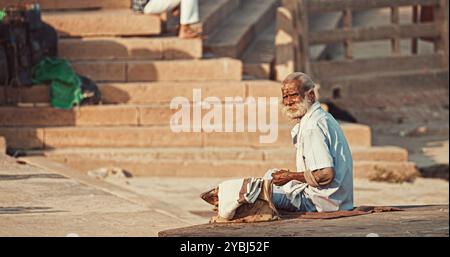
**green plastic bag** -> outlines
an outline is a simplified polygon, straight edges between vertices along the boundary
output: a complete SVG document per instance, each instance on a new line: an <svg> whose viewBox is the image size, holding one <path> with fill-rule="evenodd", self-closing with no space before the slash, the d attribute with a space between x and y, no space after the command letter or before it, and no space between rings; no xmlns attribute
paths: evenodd
<svg viewBox="0 0 450 257"><path fill-rule="evenodd" d="M4 10L0 10L0 21L1 23L6 15L6 12Z"/></svg>
<svg viewBox="0 0 450 257"><path fill-rule="evenodd" d="M81 90L81 81L77 74L73 70L67 60L58 58L43 58L33 69L33 77L32 75L33 84L39 84L51 81L51 106L62 109L70 109L75 105L79 105L83 98Z"/></svg>

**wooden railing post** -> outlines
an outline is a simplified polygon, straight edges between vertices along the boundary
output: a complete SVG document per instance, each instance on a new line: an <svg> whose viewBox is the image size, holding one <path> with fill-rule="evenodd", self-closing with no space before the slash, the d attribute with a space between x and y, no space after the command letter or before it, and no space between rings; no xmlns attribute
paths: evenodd
<svg viewBox="0 0 450 257"><path fill-rule="evenodd" d="M391 39L391 45L392 53L395 55L400 55L400 40L399 36L396 36ZM391 7L391 23L395 25L399 25L399 7Z"/></svg>
<svg viewBox="0 0 450 257"><path fill-rule="evenodd" d="M292 11L285 6L277 7L276 24L275 47L276 54L275 63L275 72L276 80L281 81L285 79L285 77L296 70L296 52L297 50L296 41L294 37L295 31L294 19Z"/></svg>
<svg viewBox="0 0 450 257"><path fill-rule="evenodd" d="M303 69L302 64L300 61L301 59L301 55L302 51L301 47L300 38L299 34L301 29L300 28L301 24L298 17L299 16L298 12L297 3L298 0L283 0L282 5L289 11L292 18L292 23L293 27L292 32L294 52L295 55L294 68L297 72L298 71Z"/></svg>
<svg viewBox="0 0 450 257"><path fill-rule="evenodd" d="M308 0L297 0L295 9L296 7L297 27L299 32L298 34L300 45L300 53L298 62L300 63L299 70L304 72L310 75L310 57L309 50L310 52L309 43L309 38L308 5Z"/></svg>
<svg viewBox="0 0 450 257"><path fill-rule="evenodd" d="M418 52L418 38L415 37L411 39L411 53L413 54L417 54ZM419 19L418 16L418 6L416 5L415 4L412 8L412 22L413 24L417 24Z"/></svg>
<svg viewBox="0 0 450 257"><path fill-rule="evenodd" d="M435 50L443 53L443 66L447 68L448 68L448 58L449 54L448 52L449 48L448 39L448 0L440 0L439 4L435 6L434 11L434 13L435 21L439 24L440 28L440 36L435 42Z"/></svg>
<svg viewBox="0 0 450 257"><path fill-rule="evenodd" d="M449 66L449 0L441 0L441 10L443 18L443 24L441 24L441 29L442 37L440 37L444 40L443 44L444 56L444 63L446 68L450 67Z"/></svg>
<svg viewBox="0 0 450 257"><path fill-rule="evenodd" d="M348 8L343 11L343 25L344 29L350 29L352 26L352 10ZM344 42L345 58L347 59L351 59L353 58L352 51L352 40L351 38L347 38Z"/></svg>

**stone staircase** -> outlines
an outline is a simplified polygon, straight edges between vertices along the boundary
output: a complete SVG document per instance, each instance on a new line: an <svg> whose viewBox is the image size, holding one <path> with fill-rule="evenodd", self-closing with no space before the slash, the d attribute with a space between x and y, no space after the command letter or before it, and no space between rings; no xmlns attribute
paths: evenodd
<svg viewBox="0 0 450 257"><path fill-rule="evenodd" d="M5 137L9 149L21 150L27 155L43 155L82 171L108 166L119 166L137 175L178 176L261 176L267 169L275 167L295 169L294 157L295 151L290 138L291 124L279 113L278 139L272 144L261 144L259 140L260 132L174 133L169 126L170 117L177 111L169 108L172 99L180 95L192 100L193 88L202 89L202 99L212 95L222 100L226 97L280 97L280 83L267 80L253 80L248 78L270 78L272 55L265 53L273 50L273 40L270 36L274 29L276 0L214 0L200 0L201 26L208 38L204 40L181 40L171 33L171 17L132 14L127 0L71 1L42 0L43 19L58 29L60 56L68 58L76 71L93 79L97 82L103 98L103 105L77 107L71 110L60 110L49 107L49 86L39 86L17 90L21 102L19 106L0 106L0 136ZM409 162L406 150L395 147L373 147L370 127L360 124L342 123L342 127L351 147L354 157L354 176L376 179L393 173L412 174L416 173L414 164ZM5 98L1 90L0 103Z"/></svg>

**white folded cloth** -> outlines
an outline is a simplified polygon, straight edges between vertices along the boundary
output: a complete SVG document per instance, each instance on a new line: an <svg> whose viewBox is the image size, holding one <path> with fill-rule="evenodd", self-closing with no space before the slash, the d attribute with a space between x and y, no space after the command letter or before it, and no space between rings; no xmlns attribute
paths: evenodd
<svg viewBox="0 0 450 257"><path fill-rule="evenodd" d="M259 178L243 178L239 179L226 180L219 185L219 190L218 194L219 200L218 212L219 216L228 220L232 219L235 213L236 209L240 206L245 203L253 203L257 200L259 195L261 192L264 180L265 179Z"/></svg>

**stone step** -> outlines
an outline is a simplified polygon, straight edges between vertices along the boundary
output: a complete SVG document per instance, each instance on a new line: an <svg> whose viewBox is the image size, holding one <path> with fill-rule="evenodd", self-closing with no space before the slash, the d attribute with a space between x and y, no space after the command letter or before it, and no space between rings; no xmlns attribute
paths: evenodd
<svg viewBox="0 0 450 257"><path fill-rule="evenodd" d="M229 16L229 18L221 23L219 27L216 28L216 32L207 39L205 43L205 51L213 54L217 56L224 56L236 58L240 56L251 42L253 38L266 28L275 18L275 13L277 1L275 0L261 0L257 1L243 1L239 9Z"/></svg>
<svg viewBox="0 0 450 257"><path fill-rule="evenodd" d="M114 119L125 122L134 122L133 126L127 126L55 127L0 127L0 133L6 140L8 147L24 149L47 148L100 147L201 147L256 147L260 148L277 147L290 147L292 144L290 131L292 127L286 126L279 126L278 130L269 131L275 136L275 141L271 143L261 143L262 139L268 137L269 132L248 132L248 127L245 126L244 132L176 133L172 131L170 127L166 125L160 126L138 126L139 119L134 120L122 112L119 116L114 113L109 113L109 118L106 117L102 119L114 124ZM359 146L371 146L371 132L369 127L365 125L344 123L341 126L350 145L354 147ZM151 116L150 119L160 119L157 117Z"/></svg>
<svg viewBox="0 0 450 257"><path fill-rule="evenodd" d="M193 81L173 82L143 82L121 83L97 83L102 95L102 102L105 104L159 104L170 103L174 97L181 96L186 97L192 101L192 93L195 88L201 89L201 93L202 99L211 96L219 97L221 99L228 97L240 97L245 98L249 96L256 97L280 97L281 93L281 84L277 82L261 80L248 80L244 81L208 81L204 82L200 81L192 82ZM37 85L29 88L23 88L10 90L10 95L16 95L24 103L49 103L50 90L49 86L41 85ZM5 90L0 90L0 102L4 102L5 98Z"/></svg>
<svg viewBox="0 0 450 257"><path fill-rule="evenodd" d="M121 36L148 35L157 35L161 34L162 30L161 26L162 22L158 15L147 15L134 13L131 9L112 9L108 10L71 11L51 12L43 12L42 19L56 29L60 37L78 37Z"/></svg>
<svg viewBox="0 0 450 257"><path fill-rule="evenodd" d="M105 167L120 167L130 172L136 176L166 176L189 177L258 177L263 176L266 171L272 168L287 168L291 170L295 170L295 161L259 160L234 160L200 159L147 159L152 153L141 155L130 154L123 157L118 156L115 152L110 152L110 154L99 158L97 154L90 155L77 153L73 154L67 153L63 154L53 153L49 152L44 153L50 160L63 163L68 166L83 172ZM418 175L414 163L403 161L354 161L353 166L353 177L380 181L398 177L399 181L405 181ZM208 157L214 154L207 154Z"/></svg>
<svg viewBox="0 0 450 257"><path fill-rule="evenodd" d="M163 60L182 59L200 59L202 56L202 43L201 39L196 39L184 40L177 37L158 37L154 38L140 37L127 38L113 37L101 37L97 38L66 38L60 39L58 48L59 56L66 58L72 61L87 60L128 60L132 59L137 60L141 59L152 60L165 59Z"/></svg>
<svg viewBox="0 0 450 257"><path fill-rule="evenodd" d="M85 106L68 110L64 110L50 107L0 107L0 125L6 127L32 127L77 126L115 126L138 125L140 109L143 112L145 108L125 105L100 105L96 106Z"/></svg>
<svg viewBox="0 0 450 257"><path fill-rule="evenodd" d="M246 147L194 147L172 148L70 148L46 150L30 150L26 151L27 155L43 155L47 157L60 159L113 160L128 162L141 162L145 163L157 161L238 161L254 161L281 162L290 163L289 167L295 165L295 149L292 145L292 147L265 149L257 149ZM379 146L375 147L352 147L352 153L353 161L372 161L403 162L408 161L408 154L407 150L393 146Z"/></svg>
<svg viewBox="0 0 450 257"><path fill-rule="evenodd" d="M92 79L98 82L102 81L117 82L157 81L208 81L212 80L223 81L238 81L242 79L242 63L238 60L226 58L218 59L184 60L157 61L147 60L113 61L81 61L73 62L72 65L75 71Z"/></svg>
<svg viewBox="0 0 450 257"><path fill-rule="evenodd" d="M274 46L275 42L275 33L276 25L277 24L273 23L259 35L256 38L253 42L244 53L242 59L244 63L244 75L250 76L251 78L260 79L274 79L273 68L275 57L275 50Z"/></svg>
<svg viewBox="0 0 450 257"><path fill-rule="evenodd" d="M351 147L352 156L354 160L359 161L378 161L399 162L404 162L408 161L408 152L406 149L395 146L373 146L369 147Z"/></svg>
<svg viewBox="0 0 450 257"><path fill-rule="evenodd" d="M40 4L41 9L46 10L57 10L80 9L103 8L109 8L113 9L122 8L131 8L131 0L94 0L96 1L88 0L34 0L26 2L34 2ZM6 7L6 6L20 2L19 0L2 0L0 3L0 8Z"/></svg>
<svg viewBox="0 0 450 257"><path fill-rule="evenodd" d="M408 154L407 150L399 147L393 146L351 146L352 157L354 161L376 161L399 162L403 162L408 161ZM262 153L262 160L269 161L275 161L292 162L293 166L295 163L295 151L293 147L286 147L284 148L280 148L265 150L260 150ZM257 151L254 149L250 149L247 151L241 150L235 154L233 159L239 160L242 159L249 159L246 154L249 152L251 153ZM237 157L239 152L243 158ZM227 150L231 153L233 150ZM173 159L177 159L174 156Z"/></svg>
<svg viewBox="0 0 450 257"><path fill-rule="evenodd" d="M136 105L132 104L106 105L88 105L66 110L54 108L47 104L47 106L40 105L36 106L23 104L23 106L18 107L6 106L0 107L0 126L9 127L31 127L76 126L118 126L137 125L141 126L168 125L173 115L181 110L183 106L176 106L172 109L169 104L144 104ZM242 102L243 122L248 122L250 116L256 119L260 112L262 112L271 119L279 126L290 126L293 124L284 115L280 104L276 105L277 111L277 117L272 117L269 100L268 100L260 107L258 101L252 102L252 106L255 110L256 114L252 114L249 102ZM240 117L236 112L237 108L234 104L225 102L220 106L221 112L224 110L232 110L233 119L231 123L223 121L223 125L229 124L233 125L237 122L235 117ZM200 114L204 115L212 109L203 109ZM191 114L194 108L191 102L188 107ZM325 110L328 106L322 106Z"/></svg>

